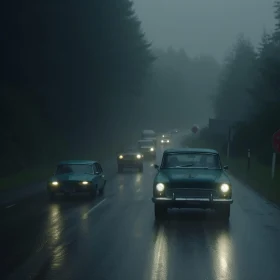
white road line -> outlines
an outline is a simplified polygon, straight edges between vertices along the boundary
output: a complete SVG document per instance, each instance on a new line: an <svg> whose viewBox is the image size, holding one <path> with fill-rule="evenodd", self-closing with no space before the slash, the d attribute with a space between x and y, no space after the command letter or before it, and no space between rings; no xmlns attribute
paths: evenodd
<svg viewBox="0 0 280 280"><path fill-rule="evenodd" d="M12 204L8 206L6 206L6 209L10 208L16 205L17 204Z"/></svg>
<svg viewBox="0 0 280 280"><path fill-rule="evenodd" d="M97 204L93 207L86 213L83 215L83 219L87 219L89 214L92 212L104 202L106 201L106 198L104 199Z"/></svg>

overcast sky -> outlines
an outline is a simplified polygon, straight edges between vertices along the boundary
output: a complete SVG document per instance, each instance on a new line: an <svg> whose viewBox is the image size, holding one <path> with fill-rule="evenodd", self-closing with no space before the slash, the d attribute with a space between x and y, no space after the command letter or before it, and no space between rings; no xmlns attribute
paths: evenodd
<svg viewBox="0 0 280 280"><path fill-rule="evenodd" d="M184 48L190 56L197 55L201 53L213 54L219 60L223 59L226 53L235 41L238 34L242 33L249 38L256 46L259 42L264 29L269 31L273 29L274 25L274 13L273 6L274 0L133 0L135 10L142 22L142 27L146 34L148 40L152 42L155 47L165 47L172 46L176 48Z"/></svg>

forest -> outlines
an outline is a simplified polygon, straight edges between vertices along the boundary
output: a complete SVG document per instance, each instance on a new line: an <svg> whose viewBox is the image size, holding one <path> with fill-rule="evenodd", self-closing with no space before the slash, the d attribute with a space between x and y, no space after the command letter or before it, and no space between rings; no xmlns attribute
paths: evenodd
<svg viewBox="0 0 280 280"><path fill-rule="evenodd" d="M193 122L205 121L212 112L210 97L215 90L220 69L219 63L212 57L206 54L192 59L182 50L174 50L170 41L170 48L166 50L155 49L147 40L139 19L134 12L132 1L127 0L111 1L106 0L100 1L44 1L40 0L24 2L18 0L5 2L1 7L0 16L2 42L1 46L0 87L1 100L0 104L1 140L0 144L1 150L0 177L6 177L39 166L51 165L62 159L85 158L103 159L113 155L119 150L137 140L142 128L152 128L156 130L163 130L175 127L187 127Z"/></svg>

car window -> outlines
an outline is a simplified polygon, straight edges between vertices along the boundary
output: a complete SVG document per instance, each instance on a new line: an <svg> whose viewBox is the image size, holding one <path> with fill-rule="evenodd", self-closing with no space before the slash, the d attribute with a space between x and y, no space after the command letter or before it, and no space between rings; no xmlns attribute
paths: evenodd
<svg viewBox="0 0 280 280"><path fill-rule="evenodd" d="M97 168L100 173L104 172L103 171L101 165L98 163L96 163Z"/></svg>
<svg viewBox="0 0 280 280"><path fill-rule="evenodd" d="M190 168L199 168L220 169L221 165L219 157L217 154L203 153L171 153L164 155L164 157L162 163L162 168L183 168L181 167Z"/></svg>
<svg viewBox="0 0 280 280"><path fill-rule="evenodd" d="M154 142L151 140L144 140L146 141L142 141L138 142L139 146L139 147L152 146L154 145Z"/></svg>
<svg viewBox="0 0 280 280"><path fill-rule="evenodd" d="M61 164L63 165L58 165L56 172L57 175L73 173L85 174L86 173L92 173L92 165L88 164Z"/></svg>
<svg viewBox="0 0 280 280"><path fill-rule="evenodd" d="M95 164L97 163L93 164L93 167L94 173L97 172L99 172L97 164Z"/></svg>

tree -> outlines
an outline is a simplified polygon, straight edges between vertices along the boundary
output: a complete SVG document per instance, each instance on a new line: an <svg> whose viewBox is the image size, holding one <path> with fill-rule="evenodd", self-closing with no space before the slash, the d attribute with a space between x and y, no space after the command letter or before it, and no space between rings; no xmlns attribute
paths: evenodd
<svg viewBox="0 0 280 280"><path fill-rule="evenodd" d="M252 99L248 92L248 90L252 85L255 80L256 74L256 54L254 48L249 40L247 40L242 34L238 39L231 52L226 59L223 70L221 74L216 96L214 100L214 110L217 118L240 121L243 120L247 120L253 112L253 108Z"/></svg>

